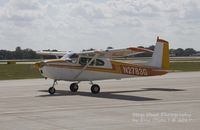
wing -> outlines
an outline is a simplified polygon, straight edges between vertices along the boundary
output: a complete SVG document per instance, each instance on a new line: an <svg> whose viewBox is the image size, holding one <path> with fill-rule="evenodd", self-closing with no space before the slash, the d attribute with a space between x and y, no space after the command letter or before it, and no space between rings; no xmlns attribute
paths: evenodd
<svg viewBox="0 0 200 130"><path fill-rule="evenodd" d="M111 58L115 58L120 57L131 56L129 55L133 56L137 54L139 54L147 52L153 53L153 51L149 49L141 48L129 47L131 48L119 49L112 49L108 50L94 51L88 51L84 52L76 53L72 53L71 55L68 55L67 52L57 52L41 51L37 51L37 54L46 56L50 56L63 57L66 53L68 57L71 57L72 55L73 54L79 55L79 56L94 57L97 53L98 55L98 57Z"/></svg>
<svg viewBox="0 0 200 130"><path fill-rule="evenodd" d="M102 51L93 51L87 52L77 53L78 55L92 57L96 54L100 55L98 56L101 57L112 58L123 57L133 55L139 54L143 53L148 52L152 53L154 51L147 49L143 48L139 48L129 47L131 48L119 49L106 50Z"/></svg>
<svg viewBox="0 0 200 130"><path fill-rule="evenodd" d="M40 55L47 56L56 56L57 58L62 57L68 52L60 51L56 52L46 51L37 51L36 53Z"/></svg>

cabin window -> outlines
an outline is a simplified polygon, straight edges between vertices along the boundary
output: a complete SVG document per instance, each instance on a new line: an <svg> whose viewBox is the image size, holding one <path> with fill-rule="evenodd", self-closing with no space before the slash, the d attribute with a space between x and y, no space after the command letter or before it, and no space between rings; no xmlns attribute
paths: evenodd
<svg viewBox="0 0 200 130"><path fill-rule="evenodd" d="M100 60L101 59L96 59L96 66L104 66L104 61Z"/></svg>
<svg viewBox="0 0 200 130"><path fill-rule="evenodd" d="M79 61L79 64L84 65L88 64L91 60L93 58L89 58L81 57ZM94 61L91 62L93 63L90 63L91 66L94 65Z"/></svg>
<svg viewBox="0 0 200 130"><path fill-rule="evenodd" d="M84 65L88 64L92 59L92 58L81 57L79 60L79 64ZM90 63L90 66L96 65L97 66L104 66L105 63L103 63L105 62L99 59L95 59L97 60L92 61L92 63Z"/></svg>
<svg viewBox="0 0 200 130"><path fill-rule="evenodd" d="M78 58L78 56L75 52L74 54L72 54L68 57L71 58Z"/></svg>

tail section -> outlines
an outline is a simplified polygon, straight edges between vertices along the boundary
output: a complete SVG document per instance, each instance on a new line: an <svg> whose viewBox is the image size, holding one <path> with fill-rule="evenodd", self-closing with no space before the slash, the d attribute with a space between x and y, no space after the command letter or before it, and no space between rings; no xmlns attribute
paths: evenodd
<svg viewBox="0 0 200 130"><path fill-rule="evenodd" d="M148 65L154 67L167 70L169 69L169 45L168 41L163 40L158 37L157 40L153 55L151 60Z"/></svg>

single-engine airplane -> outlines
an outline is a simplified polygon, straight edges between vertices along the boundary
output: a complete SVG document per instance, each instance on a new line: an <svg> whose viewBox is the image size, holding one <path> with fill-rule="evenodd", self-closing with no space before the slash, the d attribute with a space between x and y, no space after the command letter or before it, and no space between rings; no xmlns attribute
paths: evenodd
<svg viewBox="0 0 200 130"><path fill-rule="evenodd" d="M45 78L49 78L54 80L53 85L48 90L50 94L54 94L56 91L55 87L55 83L60 80L69 81L75 81L70 86L71 92L77 92L79 87L78 84L83 81L88 81L92 84L91 89L92 94L98 94L100 91L100 87L98 84L94 84L93 81L99 80L114 79L121 79L125 78L149 76L163 75L168 73L169 65L169 45L168 41L163 40L158 37L157 40L154 51L142 48L132 48L134 47L123 49L114 49L102 51L98 51L84 52L78 53L66 54L60 59L50 60L46 60L39 62L35 63L35 66ZM126 63L121 61L117 61L112 59L114 57L118 57L139 54L145 52L152 52L153 54L151 60L145 63L144 62L138 63Z"/></svg>

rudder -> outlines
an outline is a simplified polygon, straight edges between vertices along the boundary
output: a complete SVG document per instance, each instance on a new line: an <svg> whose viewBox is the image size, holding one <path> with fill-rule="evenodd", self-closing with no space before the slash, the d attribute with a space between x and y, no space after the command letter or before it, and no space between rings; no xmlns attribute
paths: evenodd
<svg viewBox="0 0 200 130"><path fill-rule="evenodd" d="M168 41L161 39L160 40L158 36L157 40L153 55L151 60L148 65L154 67L166 70L170 69L169 68L169 45Z"/></svg>

